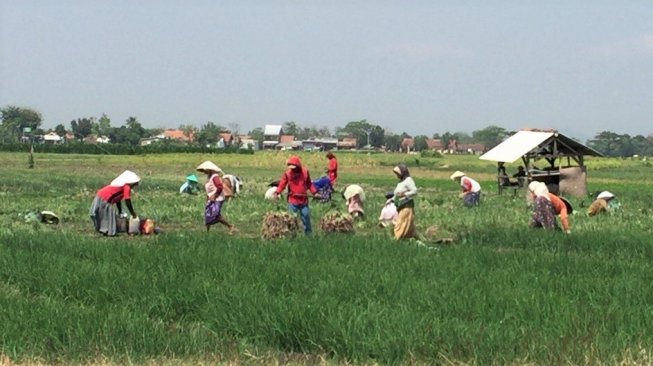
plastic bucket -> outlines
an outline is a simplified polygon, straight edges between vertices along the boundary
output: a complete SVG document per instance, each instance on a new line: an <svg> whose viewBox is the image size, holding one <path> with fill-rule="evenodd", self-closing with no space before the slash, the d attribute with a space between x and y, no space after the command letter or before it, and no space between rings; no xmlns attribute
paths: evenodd
<svg viewBox="0 0 653 366"><path fill-rule="evenodd" d="M140 219L136 218L131 218L130 220L129 218L128 233L128 234L137 235L135 234L140 234Z"/></svg>

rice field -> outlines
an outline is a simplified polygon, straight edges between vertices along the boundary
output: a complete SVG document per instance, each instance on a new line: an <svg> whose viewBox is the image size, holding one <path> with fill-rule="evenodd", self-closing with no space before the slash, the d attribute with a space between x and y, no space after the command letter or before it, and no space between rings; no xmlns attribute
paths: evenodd
<svg viewBox="0 0 653 366"><path fill-rule="evenodd" d="M366 219L355 224L355 233L325 234L318 229L319 218L347 208L338 193L330 204L311 203L314 236L272 240L261 239L261 224L266 213L286 210L285 203L262 200L267 184L281 176L288 153L275 152L250 156L183 154L135 156L35 155L35 169L27 169L27 154L0 152L0 364L295 364L299 365L378 364L505 364L644 365L653 363L653 220L651 214L653 168L648 160L592 159L588 161L589 191L609 190L618 196L622 209L599 218L585 214L592 197L571 199L577 212L571 216L572 234L529 229L530 213L523 190L514 195L496 195L495 166L471 156L422 157L405 155L340 153L339 191L349 184L358 183L366 190ZM105 238L94 233L87 213L95 193L127 168L143 177L132 202L138 215L154 219L163 233L151 236ZM207 158L245 181L241 196L226 204L224 215L241 230L232 237L223 226L206 233L202 220L204 197L177 194L186 175ZM400 160L407 163L420 191L416 204L417 226L423 240L398 242L375 221L384 202L384 194L397 184L391 170ZM447 178L454 170L464 170L485 188L480 208L463 209L456 184ZM54 211L61 219L59 226L25 222L23 214L30 209ZM322 174L327 162L322 154L301 154L314 179ZM452 238L452 244L437 244L441 238Z"/></svg>

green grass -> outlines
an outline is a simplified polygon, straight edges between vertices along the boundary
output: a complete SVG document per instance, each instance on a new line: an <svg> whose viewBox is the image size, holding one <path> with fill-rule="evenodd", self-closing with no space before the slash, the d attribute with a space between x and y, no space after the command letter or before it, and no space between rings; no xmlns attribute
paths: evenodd
<svg viewBox="0 0 653 366"><path fill-rule="evenodd" d="M128 156L36 155L35 169L27 169L27 154L2 154L0 196L0 352L14 361L42 360L47 363L86 363L104 360L114 363L178 360L182 363L216 362L279 363L293 355L306 355L299 363L315 364L323 357L331 363L429 364L455 362L483 364L613 364L627 359L646 364L653 349L652 224L649 207L653 194L647 182L653 175L644 162L631 160L590 160L589 165L590 192L607 189L617 194L623 206L619 213L590 219L585 213L590 198L572 200L579 212L571 217L572 235L528 229L530 213L522 196L496 196L493 175L496 167L470 156L420 160L420 166L410 169L420 189L416 210L420 232L437 225L440 235L454 237L456 244L419 246L413 241L395 243L388 232L374 226L385 192L395 186L390 167L407 156L341 154L341 184L360 183L368 191L367 217L355 235L323 235L268 242L258 239L262 214L285 206L260 199L268 181L278 178L287 155L277 153L248 156L193 155ZM133 200L137 213L155 219L164 232L158 236L103 238L93 234L87 212L95 191L128 167L144 177ZM226 217L241 228L242 236L227 236L223 227L206 234L202 224L203 197L179 196L176 192L185 175L207 157L246 180L244 195L226 205ZM486 192L478 209L462 209L455 184L446 177L457 168L479 177ZM24 223L19 215L28 208L49 209L62 216L62 223L56 227ZM343 199L335 198L334 205L312 205L314 229L320 216L333 209L345 210ZM326 163L322 154L302 156L317 177Z"/></svg>

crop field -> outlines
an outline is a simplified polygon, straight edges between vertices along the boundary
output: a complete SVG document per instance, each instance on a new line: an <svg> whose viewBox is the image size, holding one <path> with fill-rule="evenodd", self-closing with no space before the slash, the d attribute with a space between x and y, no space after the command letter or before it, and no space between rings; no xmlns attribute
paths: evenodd
<svg viewBox="0 0 653 366"><path fill-rule="evenodd" d="M528 228L531 216L523 190L498 196L494 165L472 156L421 157L408 155L339 153L339 190L354 182L366 189L366 217L352 234L328 234L318 231L319 218L334 210L346 212L346 204L338 192L330 204L310 203L314 235L277 240L261 240L261 221L266 212L286 209L285 203L262 200L267 183L280 178L288 152L248 154L171 154L136 156L107 156L35 154L35 169L27 169L27 154L0 152L0 364L285 364L308 365L368 364L513 364L645 365L653 363L653 168L650 161L630 159L592 159L587 162L589 192L608 190L617 195L622 209L605 216L589 217L586 213L591 197L571 199L577 212L570 217L571 235ZM137 214L154 219L162 231L159 235L105 238L93 232L88 213L95 192L127 168L143 178L132 199ZM228 235L225 227L216 226L207 233L203 225L204 195L188 196L177 193L186 175L205 159L244 179L242 195L225 205L224 216L241 230L238 235ZM397 184L391 167L406 161L419 190L416 206L417 227L423 240L394 241L389 230L376 225L386 192ZM458 197L458 185L447 178L454 170L462 170L480 181L484 191L480 208L466 209ZM54 211L61 219L59 226L25 222L22 214L31 209ZM323 154L300 154L314 178L321 176L327 164ZM440 238L453 238L452 244L437 244ZM516 164L508 166L508 173L516 171Z"/></svg>

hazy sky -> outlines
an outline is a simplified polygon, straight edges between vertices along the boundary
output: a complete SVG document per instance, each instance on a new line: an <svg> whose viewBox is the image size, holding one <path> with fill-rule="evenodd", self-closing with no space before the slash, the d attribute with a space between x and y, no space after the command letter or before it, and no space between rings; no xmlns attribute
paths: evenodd
<svg viewBox="0 0 653 366"><path fill-rule="evenodd" d="M429 135L435 132L471 131L493 124L510 129L525 127L554 127L584 140L603 130L634 134L653 134L653 1L453 1L185 1L3 0L0 4L0 106L13 105L32 107L43 114L45 128L61 123L68 126L71 119L108 114L114 127L133 114L145 127L176 127L183 123L200 125L210 120L225 126L237 122L243 132L268 123L296 122L302 126L344 126L348 121L364 119L393 131Z"/></svg>

